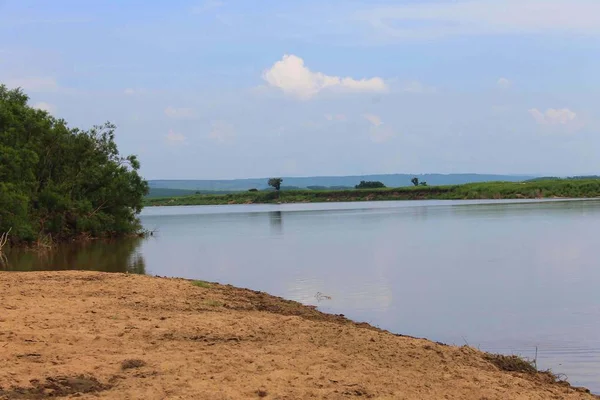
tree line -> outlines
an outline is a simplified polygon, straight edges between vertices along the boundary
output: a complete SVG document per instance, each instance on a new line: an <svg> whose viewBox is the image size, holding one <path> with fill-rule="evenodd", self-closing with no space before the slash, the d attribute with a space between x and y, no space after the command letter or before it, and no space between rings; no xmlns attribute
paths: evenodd
<svg viewBox="0 0 600 400"><path fill-rule="evenodd" d="M142 209L144 195L149 191L147 183L139 174L140 163L134 155L120 156L115 141L115 126L108 123L85 130L69 127L64 120L55 118L46 112L28 106L28 96L20 89L9 90L6 86L0 84L0 232L10 232L10 243L73 239L77 237L99 237L125 235L139 232L142 228L137 215Z"/></svg>
<svg viewBox="0 0 600 400"><path fill-rule="evenodd" d="M386 188L385 184L379 181L366 181L362 180L359 184L355 185L355 189L369 189ZM268 185L277 191L280 191L283 180L282 178L270 178L268 181ZM420 183L419 178L415 177L411 179L411 183L415 186L427 186L427 182L421 181ZM314 189L316 190L321 189L333 189L331 188L314 186L312 187L306 187L309 189ZM251 189L248 191L259 191L256 189Z"/></svg>

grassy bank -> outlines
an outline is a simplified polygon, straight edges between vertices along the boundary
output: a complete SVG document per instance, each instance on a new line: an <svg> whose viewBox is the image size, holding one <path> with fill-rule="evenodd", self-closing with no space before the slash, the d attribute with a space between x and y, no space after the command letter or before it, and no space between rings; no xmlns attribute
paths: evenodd
<svg viewBox="0 0 600 400"><path fill-rule="evenodd" d="M145 206L194 205L245 204L276 203L343 202L360 201L411 200L447 199L451 200L464 199L525 199L548 198L587 198L600 197L600 179L562 180L552 180L521 182L491 182L444 186L427 186L358 190L304 190L282 191L278 194L272 191L244 192L225 194L202 194L186 196L155 198L145 200Z"/></svg>
<svg viewBox="0 0 600 400"><path fill-rule="evenodd" d="M393 334L363 323L355 323L340 315L324 314L314 308L259 292L213 283L136 275L73 271L14 273L0 272L0 289L3 307L1 323L8 328L0 338L0 400L64 398L101 399L253 399L342 399L355 398L392 399L597 399L584 388L575 388L548 372L539 372L531 363L517 357L488 354L466 346L459 347Z"/></svg>

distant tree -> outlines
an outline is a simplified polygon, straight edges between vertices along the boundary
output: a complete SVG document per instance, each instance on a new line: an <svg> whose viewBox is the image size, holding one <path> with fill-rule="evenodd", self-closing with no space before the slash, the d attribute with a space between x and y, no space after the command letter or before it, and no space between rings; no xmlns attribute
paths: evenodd
<svg viewBox="0 0 600 400"><path fill-rule="evenodd" d="M419 185L422 186L428 186L427 183L428 182L422 181L424 182L420 182Z"/></svg>
<svg viewBox="0 0 600 400"><path fill-rule="evenodd" d="M254 188L252 188L247 191L249 192L258 192L258 189Z"/></svg>
<svg viewBox="0 0 600 400"><path fill-rule="evenodd" d="M384 188L386 187L382 182L378 181L362 181L357 185L354 187L357 189L369 189L380 188Z"/></svg>
<svg viewBox="0 0 600 400"><path fill-rule="evenodd" d="M412 184L415 186L419 186L419 179L417 177L413 177L411 180Z"/></svg>
<svg viewBox="0 0 600 400"><path fill-rule="evenodd" d="M282 178L270 178L268 181L268 185L272 187L277 191L279 191L281 187L281 182L282 184L283 180Z"/></svg>

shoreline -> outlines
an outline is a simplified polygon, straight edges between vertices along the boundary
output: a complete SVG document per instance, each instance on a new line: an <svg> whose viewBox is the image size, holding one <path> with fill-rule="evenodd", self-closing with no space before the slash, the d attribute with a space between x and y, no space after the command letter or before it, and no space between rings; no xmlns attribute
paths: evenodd
<svg viewBox="0 0 600 400"><path fill-rule="evenodd" d="M223 202L204 202L200 200L193 202L180 202L175 198L164 201L154 201L150 204L144 205L144 209L148 208L159 207L196 206L213 206L217 205L221 206L232 205L272 205L295 204L322 204L341 203L392 202L399 201L403 202L418 201L480 201L501 202L520 201L524 203L531 202L554 201L558 202L563 201L589 201L600 200L600 196L588 197L565 197L553 196L551 197L515 197L493 198L484 197L476 198L443 198L439 197L425 198L412 198L408 199L404 198L369 198L325 199L317 199L297 201L284 199L281 201L255 201L237 202L233 201Z"/></svg>
<svg viewBox="0 0 600 400"><path fill-rule="evenodd" d="M294 201L254 203L239 203L195 204L157 204L145 205L143 209L150 209L158 207L177 207L210 206L222 206L269 205L273 206L282 205L324 204L353 203L391 203L396 202L401 203L405 203L425 201L464 202L457 205L475 205L482 204L486 205L501 204L520 204L549 203L599 201L600 196L596 197L556 197L534 198L512 198L492 199L488 198L468 199L444 199L440 198L422 199L400 199L378 200L360 200L318 201Z"/></svg>
<svg viewBox="0 0 600 400"><path fill-rule="evenodd" d="M42 399L55 396L90 398L245 398L347 398L351 397L425 399L451 398L522 399L556 398L573 399L599 399L585 389L571 387L567 382L557 381L550 373L533 371L530 364L515 357L494 356L465 346L457 347L388 332L364 323L353 322L341 315L325 314L312 307L259 292L215 283L129 274L69 271L65 272L0 272L0 301L6 309L0 317L0 356L7 361L0 368L0 399Z"/></svg>
<svg viewBox="0 0 600 400"><path fill-rule="evenodd" d="M591 199L600 197L600 179L583 179L581 180L554 180L527 182L491 182L444 186L428 186L370 189L326 190L287 190L279 192L271 191L241 192L226 194L203 194L158 198L146 198L143 206L217 205L240 204L275 204L337 202L387 201L400 200L483 200L568 199Z"/></svg>

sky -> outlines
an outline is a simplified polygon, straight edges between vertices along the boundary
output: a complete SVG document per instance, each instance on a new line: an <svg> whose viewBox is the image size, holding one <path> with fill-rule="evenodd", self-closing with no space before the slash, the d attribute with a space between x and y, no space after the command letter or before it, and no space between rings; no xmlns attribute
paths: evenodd
<svg viewBox="0 0 600 400"><path fill-rule="evenodd" d="M600 0L333 0L325 1L173 0L169 2L130 0L0 0L0 82L11 88L20 87L30 96L30 104L67 121L71 126L85 129L109 121L117 125L118 149L124 154L138 154L146 179L224 179L278 176L348 175L379 173L481 173L563 175L600 174Z"/></svg>

